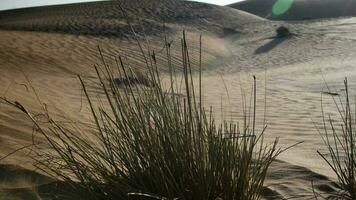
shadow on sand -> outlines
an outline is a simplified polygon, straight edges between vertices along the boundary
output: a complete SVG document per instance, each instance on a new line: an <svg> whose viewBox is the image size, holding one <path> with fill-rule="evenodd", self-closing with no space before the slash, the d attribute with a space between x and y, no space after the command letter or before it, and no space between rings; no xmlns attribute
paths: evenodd
<svg viewBox="0 0 356 200"><path fill-rule="evenodd" d="M270 51L282 43L290 38L291 37L276 37L274 38L270 41L262 46L256 49L254 53L256 54L260 54L269 52Z"/></svg>

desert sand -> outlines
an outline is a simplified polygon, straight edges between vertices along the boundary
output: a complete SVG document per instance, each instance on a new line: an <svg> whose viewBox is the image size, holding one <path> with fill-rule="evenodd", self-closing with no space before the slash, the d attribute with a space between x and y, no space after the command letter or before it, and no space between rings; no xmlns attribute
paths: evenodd
<svg viewBox="0 0 356 200"><path fill-rule="evenodd" d="M326 164L317 154L316 150L326 150L315 126L321 126L321 92L325 89L324 78L336 92L342 94L342 80L347 76L351 82L350 90L354 89L356 40L355 31L356 18L333 19L290 23L284 22L272 22L236 9L176 0L132 1L126 0L124 7L134 28L141 36L144 31L152 48L156 51L160 70L167 71L165 67L162 36L166 35L171 42L174 66L180 67L180 46L181 30L187 30L193 65L197 67L199 34L203 34L203 88L205 104L214 106L218 118L242 120L241 96L250 96L253 74L258 78L258 129L262 130L264 122L268 125L266 140L280 137L280 146L287 147L299 142L305 142L281 155L271 168L266 184L265 199L292 198L307 199L312 196L312 180L317 192L323 193L336 190L335 178ZM46 103L49 112L65 122L72 121L83 123L90 123L89 110L85 102L77 74L89 80L94 76L93 64L100 62L97 48L99 44L109 63L116 54L124 55L137 70L144 70L142 58L134 55L139 54L139 49L132 39L132 34L115 0L107 2L78 4L22 9L0 12L0 96L19 101L34 112L40 111L39 101ZM51 180L34 172L29 154L31 149L27 148L1 160L0 181L0 196L13 195L23 199L36 199L37 191L41 192ZM0 158L19 148L31 144L44 142L41 136L33 133L33 127L30 121L22 114L8 106L0 103ZM285 38L275 38L275 29L281 25L288 27L295 36ZM323 99L325 112L332 115L337 115L330 97L324 94ZM38 98L31 87L36 89ZM96 90L92 88L93 95Z"/></svg>
<svg viewBox="0 0 356 200"><path fill-rule="evenodd" d="M333 0L294 0L290 1L288 0L284 1L266 0L248 0L229 5L231 7L251 13L261 17L266 18L273 20L295 20L314 19L329 18L342 17L346 17L355 16L356 12L355 6L356 2L352 0L341 0L337 1ZM291 8L283 14L277 14L273 13L273 6L278 2L284 4L288 2L292 2Z"/></svg>

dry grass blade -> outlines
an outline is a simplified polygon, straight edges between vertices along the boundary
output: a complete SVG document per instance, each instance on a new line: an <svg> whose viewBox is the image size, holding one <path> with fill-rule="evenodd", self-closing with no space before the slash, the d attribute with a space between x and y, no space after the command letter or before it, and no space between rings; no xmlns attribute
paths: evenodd
<svg viewBox="0 0 356 200"><path fill-rule="evenodd" d="M355 119L352 117L354 116L351 110L351 106L349 94L349 90L347 80L346 78L344 82L345 90L345 104L336 105L338 111L340 115L341 126L339 130L335 126L333 121L330 116L327 120L323 116L324 126L324 133L322 136L328 150L328 155L321 153L323 152L318 151L318 154L323 158L333 171L336 175L338 180L338 184L341 190L335 194L330 194L338 199L348 199L352 200L356 199L356 154L355 144L356 146L355 135ZM326 126L328 122L329 126ZM335 104L337 102L334 100Z"/></svg>

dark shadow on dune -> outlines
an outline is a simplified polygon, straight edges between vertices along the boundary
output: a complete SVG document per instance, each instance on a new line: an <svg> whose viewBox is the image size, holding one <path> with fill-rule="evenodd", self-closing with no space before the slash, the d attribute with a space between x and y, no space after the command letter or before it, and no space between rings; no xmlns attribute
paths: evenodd
<svg viewBox="0 0 356 200"><path fill-rule="evenodd" d="M37 185L46 184L53 181L51 178L45 176L34 171L23 168L19 166L14 165L0 164L0 185L4 186L9 185L19 185L17 186L21 187L21 183L32 183L30 184Z"/></svg>
<svg viewBox="0 0 356 200"><path fill-rule="evenodd" d="M263 198L263 199L270 200L283 199L283 196L281 194L274 190L268 187L263 187L262 192L261 190L261 194Z"/></svg>
<svg viewBox="0 0 356 200"><path fill-rule="evenodd" d="M237 29L226 27L227 28L222 28L223 32L223 33L222 37L227 37L235 35L240 33Z"/></svg>
<svg viewBox="0 0 356 200"><path fill-rule="evenodd" d="M282 43L288 39L289 39L289 37L285 37L281 38L279 37L277 37L271 40L271 41L256 49L254 53L257 54L267 53L268 52L275 48Z"/></svg>
<svg viewBox="0 0 356 200"><path fill-rule="evenodd" d="M38 190L42 185L46 185L51 184L54 180L35 171L30 170L14 165L0 164L0 200L40 200ZM51 192L55 190L49 191Z"/></svg>
<svg viewBox="0 0 356 200"><path fill-rule="evenodd" d="M267 180L266 187L262 192L263 196L266 200L283 199L308 199L312 200L314 196L314 192L317 194L322 194L327 199L331 199L332 195L340 191L339 185L331 178L305 167L291 164L287 162L279 160L275 160L272 164L267 176ZM273 181L269 183L268 181ZM302 193L299 191L304 191Z"/></svg>

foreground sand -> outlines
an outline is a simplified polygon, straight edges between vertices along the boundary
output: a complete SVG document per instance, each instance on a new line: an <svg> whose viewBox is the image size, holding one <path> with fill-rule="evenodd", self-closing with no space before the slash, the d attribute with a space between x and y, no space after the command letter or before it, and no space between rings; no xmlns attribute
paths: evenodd
<svg viewBox="0 0 356 200"><path fill-rule="evenodd" d="M355 59L356 37L354 33L356 19L352 18L304 23L285 24L297 35L291 38L281 39L273 38L275 29L281 24L264 21L259 18L231 9L192 3L183 4L177 3L170 7L166 3L156 12L152 12L152 4L147 4L148 10L143 5L141 16L147 16L147 26L166 16L171 21L165 25L170 28L168 35L173 45L174 64L179 68L180 32L184 26L188 31L188 39L191 43L192 62L196 64L198 57L198 40L200 32L204 32L203 47L204 72L203 73L204 97L206 105L213 105L217 113L217 118L242 120L241 98L243 94L249 97L253 74L258 77L259 94L258 113L259 130L263 127L265 90L267 93L266 121L268 125L267 141L279 136L281 145L285 147L304 140L304 143L283 154L278 162L273 163L267 182L266 199L297 197L303 199L312 194L311 180L319 192L329 192L335 190L333 175L322 160L317 156L316 149L324 150L323 144L312 121L320 126L320 94L324 87L322 73L328 82L341 94L343 77L348 76L351 84L351 90L355 88ZM100 45L108 62L112 62L112 57L119 54L127 56L136 70L143 70L142 58L138 56L138 48L130 38L130 32L126 30L122 19L117 20L117 10L113 10L110 19L110 7L103 3L102 7L95 4L81 4L74 7L45 8L22 11L23 14L0 13L1 40L0 47L0 96L19 101L35 112L40 111L39 103L26 78L30 80L42 102L46 103L52 115L65 122L72 120L88 123L90 117L76 74L80 74L90 80L93 76L93 64L100 62L96 45ZM22 114L7 106L0 103L0 157L4 156L16 149L29 144L33 141L42 142L41 136L32 132L32 124ZM26 178L2 178L16 175L22 170L13 165L31 169L31 160L28 156L29 149L15 154L0 162L3 168L16 173L5 173L2 169L0 175L0 189L16 196L29 198L28 192L35 192L32 199L36 199L36 192L29 185L42 185L48 183L49 179L25 170ZM162 46L162 34L154 31L147 34L152 47L157 52L160 69L166 71ZM174 5L194 10L187 18L173 12ZM323 96L327 114L336 114L329 96ZM91 23L94 19L84 14L92 11L95 19L102 16L97 23ZM47 9L58 10L59 13L47 12ZM111 25L104 26L103 21ZM158 4L162 1L151 1ZM82 16L80 20L75 16ZM92 88L93 95L96 88ZM170 1L170 5L176 1Z"/></svg>

